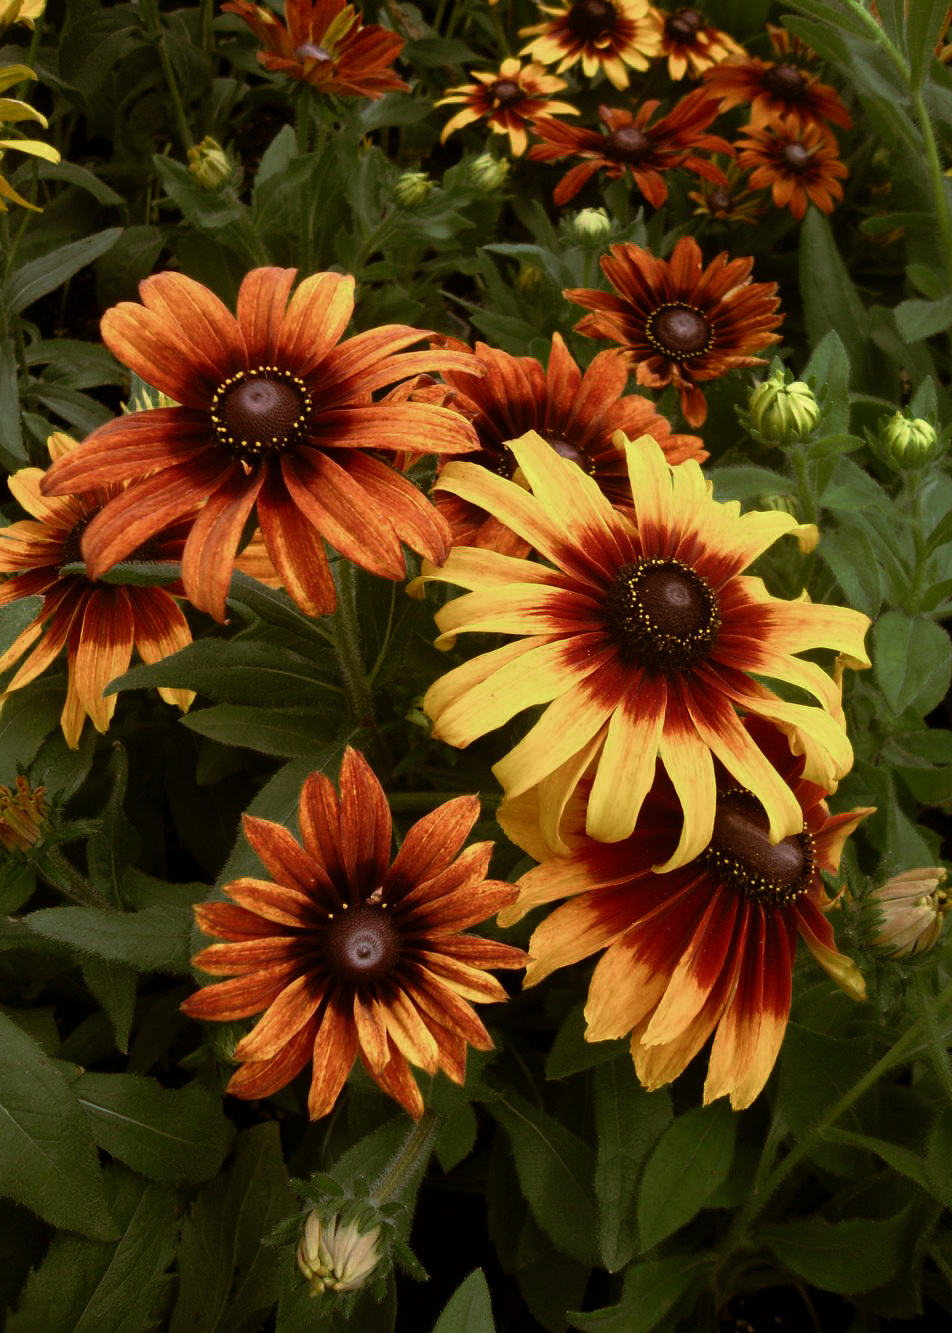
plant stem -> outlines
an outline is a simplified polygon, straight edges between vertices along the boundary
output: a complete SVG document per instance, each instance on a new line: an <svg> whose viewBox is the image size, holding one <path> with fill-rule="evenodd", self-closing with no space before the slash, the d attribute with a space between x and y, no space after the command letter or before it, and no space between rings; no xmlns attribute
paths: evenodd
<svg viewBox="0 0 952 1333"><path fill-rule="evenodd" d="M170 97L174 119L179 137L186 152L194 143L178 84L159 20L158 7L158 0L140 0L140 8L145 18L149 34L154 40Z"/></svg>
<svg viewBox="0 0 952 1333"><path fill-rule="evenodd" d="M438 1113L428 1108L411 1130L406 1140L373 1186L371 1192L372 1201L379 1206L399 1197L417 1172L425 1166L433 1147L439 1122Z"/></svg>
<svg viewBox="0 0 952 1333"><path fill-rule="evenodd" d="M367 679L361 646L356 603L357 579L356 570L350 561L341 558L337 565L338 577L338 592L334 623L335 631L335 650L345 692L353 718L361 727L373 727L376 721L373 695Z"/></svg>
<svg viewBox="0 0 952 1333"><path fill-rule="evenodd" d="M78 903L107 909L111 906L88 879L74 867L58 848L46 847L35 857L35 865L38 872L48 883Z"/></svg>
<svg viewBox="0 0 952 1333"><path fill-rule="evenodd" d="M927 1039L929 1052L936 1073L951 1106L952 1104L952 1071L950 1067L947 1048L937 1022L935 997L931 989L927 985L924 973L920 971L914 975L913 985L918 1015Z"/></svg>

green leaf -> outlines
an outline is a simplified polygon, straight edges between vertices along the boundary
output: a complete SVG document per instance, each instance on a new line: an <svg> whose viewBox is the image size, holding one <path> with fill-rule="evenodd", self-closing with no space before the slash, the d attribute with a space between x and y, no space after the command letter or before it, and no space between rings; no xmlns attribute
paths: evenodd
<svg viewBox="0 0 952 1333"><path fill-rule="evenodd" d="M124 802L128 778L128 757L124 746L116 743L109 754L108 768L112 783L106 803L97 814L102 826L87 840L87 866L90 879L106 900L117 905L123 901L121 886L124 873L139 855L140 839L135 829L125 815Z"/></svg>
<svg viewBox="0 0 952 1333"><path fill-rule="evenodd" d="M123 1053L128 1053L128 1043L135 1003L137 986L137 972L126 965L106 961L102 959L88 957L83 959L82 968L83 978L91 993L108 1016L115 1032L117 1048Z"/></svg>
<svg viewBox="0 0 952 1333"><path fill-rule="evenodd" d="M912 616L897 609L886 612L873 626L871 659L876 682L890 707L898 715L911 706L924 716L940 703L946 694L952 681L952 643L947 632L928 618Z"/></svg>
<svg viewBox="0 0 952 1333"><path fill-rule="evenodd" d="M192 689L208 698L228 703L263 704L269 707L325 705L340 697L340 691L322 679L316 667L303 656L270 644L252 642L206 639L197 641L154 664L137 666L115 679L104 691L108 694L131 688L162 686Z"/></svg>
<svg viewBox="0 0 952 1333"><path fill-rule="evenodd" d="M714 483L714 493L718 503L733 500L747 500L758 496L790 495L795 492L795 485L790 479L768 469L751 465L724 466L711 469L709 474Z"/></svg>
<svg viewBox="0 0 952 1333"><path fill-rule="evenodd" d="M115 227L94 234L61 247L53 252L15 268L6 282L3 293L3 303L9 316L17 314L34 302L58 288L82 268L102 256L115 244L122 232L121 228Z"/></svg>
<svg viewBox="0 0 952 1333"><path fill-rule="evenodd" d="M940 1115L929 1137L926 1161L926 1169L930 1190L948 1207L952 1207L952 1109L946 1108Z"/></svg>
<svg viewBox="0 0 952 1333"><path fill-rule="evenodd" d="M18 382L19 374L15 346L12 338L0 340L0 452L7 457L3 460L7 471L12 471L21 466L29 463L29 457L23 444Z"/></svg>
<svg viewBox="0 0 952 1333"><path fill-rule="evenodd" d="M263 622L278 629L287 630L299 636L310 639L316 638L326 645L331 641L332 634L323 621L329 618L315 619L304 615L294 604L284 589L274 589L236 569L233 574L227 599L229 605L234 606L239 612L246 611Z"/></svg>
<svg viewBox="0 0 952 1333"><path fill-rule="evenodd" d="M136 912L122 913L89 906L63 906L37 910L23 918L24 923L33 934L56 941L82 953L129 965L139 971L154 971L186 975L190 973L190 943L193 920L191 911L175 907L155 907Z"/></svg>
<svg viewBox="0 0 952 1333"><path fill-rule="evenodd" d="M800 286L808 335L814 345L819 345L831 329L836 331L848 357L854 388L867 387L869 382L866 340L866 319L863 306L836 247L834 236L827 218L815 208L810 208L801 226L800 257Z"/></svg>
<svg viewBox="0 0 952 1333"><path fill-rule="evenodd" d="M646 1093L636 1078L630 1057L626 1055L597 1069L593 1076L597 1155L594 1181L599 1213L599 1241L603 1264L612 1273L624 1267L637 1251L636 1205L638 1180L645 1159L672 1119L671 1098L665 1089Z"/></svg>
<svg viewBox="0 0 952 1333"><path fill-rule="evenodd" d="M538 1225L558 1247L583 1264L597 1264L597 1217L592 1196L592 1182L595 1164L592 1148L555 1119L509 1090L505 1097L486 1103L486 1108L503 1126L508 1134L520 1188Z"/></svg>
<svg viewBox="0 0 952 1333"><path fill-rule="evenodd" d="M59 721L64 699L63 683L44 683L35 682L14 692L5 701L0 717L0 783L8 784L15 781L19 765L30 765L43 741Z"/></svg>
<svg viewBox="0 0 952 1333"><path fill-rule="evenodd" d="M461 1284L454 1293L434 1327L432 1333L495 1333L495 1325L492 1315L489 1287L482 1269L477 1267Z"/></svg>
<svg viewBox="0 0 952 1333"><path fill-rule="evenodd" d="M828 23L834 23L845 32L861 37L868 36L869 29L850 9L842 0L791 0L793 8L803 13L811 15Z"/></svg>
<svg viewBox="0 0 952 1333"><path fill-rule="evenodd" d="M906 8L906 49L909 61L911 86L915 89L921 86L924 74L932 60L935 49L943 30L948 11L947 0L918 0Z"/></svg>
<svg viewBox="0 0 952 1333"><path fill-rule="evenodd" d="M19 635L34 619L38 617L43 605L43 598L38 595L23 598L0 607L0 656L6 653ZM0 553L3 549L2 528L0 530Z"/></svg>
<svg viewBox="0 0 952 1333"><path fill-rule="evenodd" d="M17 1311L9 1316L5 1333L141 1333L156 1326L152 1316L170 1279L167 1272L174 1250L176 1230L175 1204L171 1191L146 1181L116 1164L107 1174L109 1205L119 1224L119 1240L98 1243L67 1234L55 1237L41 1265L30 1276Z"/></svg>
<svg viewBox="0 0 952 1333"><path fill-rule="evenodd" d="M584 1039L585 1023L583 1001L571 1010L557 1033L546 1061L545 1075L548 1080L555 1080L612 1061L622 1052L627 1052L628 1043L621 1041L588 1042Z"/></svg>
<svg viewBox="0 0 952 1333"><path fill-rule="evenodd" d="M591 1312L571 1312L572 1327L587 1333L649 1333L658 1326L690 1290L692 1286L700 1286L708 1261L701 1257L685 1255L634 1264L626 1270L621 1301L618 1305Z"/></svg>
<svg viewBox="0 0 952 1333"><path fill-rule="evenodd" d="M849 1295L871 1290L890 1280L906 1261L903 1243L906 1215L904 1210L886 1221L855 1219L832 1223L818 1217L761 1225L758 1231L758 1242L765 1245L793 1272L813 1285L829 1291Z"/></svg>
<svg viewBox="0 0 952 1333"><path fill-rule="evenodd" d="M835 434L848 431L850 414L849 397L850 361L842 341L835 329L830 329L815 347L801 377L815 386L815 391L824 408L823 431Z"/></svg>
<svg viewBox="0 0 952 1333"><path fill-rule="evenodd" d="M49 1223L102 1241L114 1238L118 1232L110 1212L87 1118L67 1080L41 1049L16 1023L0 1012L0 1111L0 1192L35 1211Z"/></svg>
<svg viewBox="0 0 952 1333"><path fill-rule="evenodd" d="M947 295L938 300L909 299L896 306L894 312L897 329L904 340L911 343L945 332L952 326L952 295Z"/></svg>
<svg viewBox="0 0 952 1333"><path fill-rule="evenodd" d="M824 1131L824 1137L830 1141L842 1143L873 1153L894 1170L914 1181L924 1189L930 1190L930 1184L927 1178L926 1164L921 1155L908 1148L882 1139L833 1126Z"/></svg>
<svg viewBox="0 0 952 1333"><path fill-rule="evenodd" d="M91 1131L98 1146L148 1178L167 1185L199 1184L217 1172L228 1150L235 1130L223 1115L219 1097L198 1086L175 1089L164 1088L153 1079L135 1074L103 1074L85 1073L73 1085L73 1091L89 1116Z"/></svg>
<svg viewBox="0 0 952 1333"><path fill-rule="evenodd" d="M735 1144L737 1119L726 1102L720 1100L707 1107L694 1107L674 1121L654 1148L645 1168L638 1197L637 1214L642 1252L649 1250L691 1220L726 1177L730 1169Z"/></svg>
<svg viewBox="0 0 952 1333"><path fill-rule="evenodd" d="M246 747L264 753L288 758L309 757L318 765L327 760L338 745L337 738L341 721L340 709L335 714L328 709L304 713L263 709L244 705L220 704L193 712L182 718L182 724L190 730L226 745Z"/></svg>
<svg viewBox="0 0 952 1333"><path fill-rule="evenodd" d="M875 617L881 607L884 594L882 572L870 538L862 528L842 524L839 528L823 532L818 549L819 557L828 567L845 595L849 605L871 617Z"/></svg>

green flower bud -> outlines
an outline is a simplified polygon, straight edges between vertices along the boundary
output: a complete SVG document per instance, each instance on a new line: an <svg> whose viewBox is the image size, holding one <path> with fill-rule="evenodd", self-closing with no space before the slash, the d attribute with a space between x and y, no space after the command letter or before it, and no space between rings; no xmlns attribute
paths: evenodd
<svg viewBox="0 0 952 1333"><path fill-rule="evenodd" d="M574 240L578 243L589 246L601 246L611 234L612 222L604 208L587 208L578 212L571 224L569 229Z"/></svg>
<svg viewBox="0 0 952 1333"><path fill-rule="evenodd" d="M751 432L763 442L783 446L803 440L813 432L820 418L820 409L810 386L801 380L787 384L782 370L769 377L755 389L749 400L748 413Z"/></svg>
<svg viewBox="0 0 952 1333"><path fill-rule="evenodd" d="M544 278L542 270L533 264L522 264L519 269L516 279L516 285L519 292L524 295L531 294L537 290L543 282Z"/></svg>
<svg viewBox="0 0 952 1333"><path fill-rule="evenodd" d="M881 426L881 437L884 452L888 461L897 468L913 470L923 466L933 458L936 449L937 437L934 427L926 420L921 418L911 419L905 417L902 412L898 411Z"/></svg>
<svg viewBox="0 0 952 1333"><path fill-rule="evenodd" d="M375 1269L381 1257L379 1246L381 1227L376 1225L364 1232L356 1220L343 1225L340 1216L323 1217L315 1209L307 1217L297 1251L297 1263L315 1295L327 1290L342 1293L356 1290L364 1285Z"/></svg>
<svg viewBox="0 0 952 1333"><path fill-rule="evenodd" d="M201 142L188 149L188 169L195 180L204 189L210 191L220 191L233 182L235 171L234 164L221 146L211 136L205 136Z"/></svg>
<svg viewBox="0 0 952 1333"><path fill-rule="evenodd" d="M907 957L929 950L939 937L945 916L952 906L952 900L942 886L947 876L945 869L938 867L923 867L907 871L892 878L871 893L868 900L874 913L875 931L872 937L872 946L893 958Z"/></svg>
<svg viewBox="0 0 952 1333"><path fill-rule="evenodd" d="M490 153L484 153L472 161L469 168L472 183L487 194L500 189L505 183L510 173L510 165L508 161L496 157Z"/></svg>
<svg viewBox="0 0 952 1333"><path fill-rule="evenodd" d="M397 203L405 209L414 209L420 207L428 198L435 187L435 182L424 172L404 172L394 185L394 196Z"/></svg>

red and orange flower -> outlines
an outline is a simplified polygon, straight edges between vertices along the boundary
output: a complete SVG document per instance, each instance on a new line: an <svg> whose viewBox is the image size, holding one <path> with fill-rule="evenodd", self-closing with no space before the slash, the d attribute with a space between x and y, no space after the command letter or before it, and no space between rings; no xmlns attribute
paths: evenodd
<svg viewBox="0 0 952 1333"><path fill-rule="evenodd" d="M32 649L8 684L0 701L37 678L67 647L68 688L60 724L69 747L77 748L87 715L99 732L106 732L115 710L118 696L103 696L105 685L128 668L134 646L145 663L155 662L191 643L191 633L178 603L166 588L98 583L81 574L60 574L61 567L79 561L81 533L99 511L121 493L117 486L104 486L80 495L46 499L41 492L42 471L37 468L22 469L9 478L9 490L32 518L0 529L0 572L13 576L0 585L0 606L37 595L44 599L39 613L0 658L0 672L10 668ZM181 558L185 529L160 532L142 549L128 552L132 559L176 562ZM53 434L48 443L53 460L70 457L78 447L65 435ZM161 688L161 697L185 710L194 696L189 690Z"/></svg>
<svg viewBox="0 0 952 1333"><path fill-rule="evenodd" d="M357 96L378 99L389 91L407 91L409 86L390 67L403 48L404 39L395 32L375 24L364 24L358 12L343 0L285 0L285 24L270 10L246 0L228 0L221 9L236 14L248 25L265 49L258 53L258 60L265 68L315 86L321 93Z"/></svg>
<svg viewBox="0 0 952 1333"><path fill-rule="evenodd" d="M661 51L661 25L659 16L647 0L564 0L557 6L539 4L540 11L550 16L547 21L520 30L520 35L534 38L521 52L546 65L558 62L557 72L561 73L579 63L587 79L603 71L615 88L623 89L629 86L629 69L644 71Z"/></svg>
<svg viewBox="0 0 952 1333"><path fill-rule="evenodd" d="M592 478L532 433L509 445L521 470L523 486L463 460L446 465L435 485L496 515L540 554L546 563L456 545L441 569L424 566L423 578L469 589L435 616L445 646L463 632L520 636L450 671L431 686L423 702L437 737L461 748L530 708L547 705L526 736L493 768L508 798L544 783L545 824L556 851L561 812L591 761L597 761L587 808L587 834L602 841L621 841L633 832L660 759L683 808L683 829L667 868L685 865L712 839L717 797L714 759L763 802L774 841L799 832L803 815L789 788L744 729L739 714L766 717L787 732L806 759L804 776L830 792L852 764L838 681L800 654L822 647L840 654L840 665L868 666L863 641L869 618L850 609L770 596L761 580L742 572L784 533L815 539L816 530L779 511L740 513L738 503L716 503L697 463L690 458L672 468L654 441L625 442L631 492L626 510L612 506ZM787 702L763 682L765 678L804 689L820 705Z"/></svg>
<svg viewBox="0 0 952 1333"><path fill-rule="evenodd" d="M206 287L177 272L148 277L140 286L142 305L125 301L105 314L101 336L118 359L180 406L135 412L98 428L77 450L54 464L43 483L44 495L59 495L119 481L131 483L92 519L82 536L82 554L94 579L169 524L196 510L183 553L183 582L190 601L221 620L241 535L254 511L276 575L301 609L316 616L335 609L335 589L324 548L325 539L349 560L383 577L398 580L406 575L401 542L437 562L448 552L451 537L443 519L412 483L376 455L409 450L457 454L477 447L470 426L459 413L400 394L400 384L424 371L471 367L474 358L460 352L403 350L430 335L405 325L385 325L340 341L354 308L354 278L331 272L308 276L291 295L295 269L264 268L251 271L241 283L235 315ZM391 394L375 402L374 393L396 384Z"/></svg>
<svg viewBox="0 0 952 1333"><path fill-rule="evenodd" d="M655 258L649 251L629 243L614 246L599 262L616 294L584 289L566 290L566 298L594 312L575 325L580 334L616 342L625 348L639 384L660 389L672 383L680 392L682 412L690 426L701 426L708 410L699 382L721 377L730 370L763 362L752 354L780 340L773 330L781 321L776 283L752 283L753 258L730 259L724 251L704 268L698 243L691 237L681 237L668 261Z"/></svg>
<svg viewBox="0 0 952 1333"><path fill-rule="evenodd" d="M702 89L682 98L668 114L651 121L660 103L656 100L645 101L635 113L619 108L598 107L603 130L579 128L551 120L541 120L535 128L542 141L530 148L531 160L552 161L571 155L584 159L564 176L553 194L556 205L567 204L599 169L614 180L628 173L649 204L658 209L668 197L663 173L679 167L714 182L725 184L726 178L721 168L696 154L703 152L734 154L731 145L721 137L703 133L717 114L717 106Z"/></svg>
<svg viewBox="0 0 952 1333"><path fill-rule="evenodd" d="M277 1092L311 1063L308 1109L312 1120L328 1114L358 1057L373 1080L417 1119L425 1107L410 1065L433 1075L441 1069L458 1084L464 1081L467 1046L487 1050L493 1043L470 1003L505 1000L506 991L485 969L522 967L527 955L512 946L464 933L515 899L512 885L485 879L493 844L481 843L460 851L479 813L478 796L459 796L412 825L391 863L391 817L382 787L361 755L348 748L341 765L339 798L327 776L311 773L298 801L301 844L281 825L246 815L243 831L271 879L240 878L224 887L231 902L210 902L194 908L201 930L224 941L203 949L193 961L200 970L231 979L204 987L182 1005L188 1016L225 1022L263 1014L233 1052L240 1065L226 1089L238 1098L255 1099Z"/></svg>
<svg viewBox="0 0 952 1333"><path fill-rule="evenodd" d="M463 104L463 109L453 116L442 131L441 142L445 142L452 133L475 121L485 119L493 133L508 135L512 152L516 156L524 154L528 146L527 126L541 118L565 114L578 115L578 110L569 103L552 99L551 94L564 90L567 86L566 82L554 75L546 74L542 65L532 63L522 66L518 58L508 58L502 62L498 73L472 71L472 76L477 82L450 89L435 105Z"/></svg>
<svg viewBox="0 0 952 1333"><path fill-rule="evenodd" d="M823 968L854 998L865 998L864 980L853 962L836 949L821 871L836 873L845 840L870 808L830 815L822 788L802 778L803 758L792 753L785 737L758 718L744 721L751 738L788 785L800 813L799 827L778 842L770 842L766 811L754 794L737 786L717 764L717 804L710 841L695 861L661 875L655 868L667 859L678 838L679 806L670 782L661 774L645 800L639 827L622 842L599 843L584 835L578 810L566 811L565 831L571 854L548 859L521 878L519 902L500 913L500 923L510 924L538 905L570 898L534 929L525 985L534 985L555 970L604 951L591 978L585 1010L587 1041L629 1037L636 1070L645 1087L654 1089L678 1076L714 1032L703 1102L728 1095L735 1110L748 1106L762 1089L775 1063L790 1013L793 967L798 935ZM537 792L500 807L499 819L511 838L539 855Z"/></svg>
<svg viewBox="0 0 952 1333"><path fill-rule="evenodd" d="M743 54L743 48L728 35L709 24L702 13L694 6L682 6L672 13L663 15L662 54L667 60L669 78L680 81L687 74L694 79L699 78L704 71L733 55Z"/></svg>
<svg viewBox="0 0 952 1333"><path fill-rule="evenodd" d="M771 62L744 54L725 61L704 74L707 90L720 98L723 111L739 105L750 105L751 125L760 128L791 115L804 127L812 125L828 133L827 124L834 123L845 129L851 128L852 122L835 89L819 82L817 76L791 61Z"/></svg>
<svg viewBox="0 0 952 1333"><path fill-rule="evenodd" d="M598 353L584 372L575 362L558 332L553 336L547 368L533 357L517 357L478 342L474 353L487 372L484 376L461 371L447 371L444 377L454 394L452 406L472 421L481 451L467 457L501 476L511 477L517 464L507 442L534 430L558 453L577 463L595 480L612 504L630 504L631 496L625 454L614 439L619 430L632 439L648 433L656 440L671 464L690 457L702 462L708 455L699 436L672 433L670 425L644 396L625 393L629 373L623 352L612 348ZM483 546L511 555L527 555L530 546L495 517L449 493L437 492L435 503L450 523L455 544Z"/></svg>
<svg viewBox="0 0 952 1333"><path fill-rule="evenodd" d="M815 124L803 125L796 116L789 115L760 129L750 124L741 131L748 136L738 140L738 166L750 171L749 184L753 189L771 189L773 205L777 208L787 207L797 220L803 217L810 202L823 212L829 213L844 194L840 181L848 176L848 168L840 159L835 141Z"/></svg>

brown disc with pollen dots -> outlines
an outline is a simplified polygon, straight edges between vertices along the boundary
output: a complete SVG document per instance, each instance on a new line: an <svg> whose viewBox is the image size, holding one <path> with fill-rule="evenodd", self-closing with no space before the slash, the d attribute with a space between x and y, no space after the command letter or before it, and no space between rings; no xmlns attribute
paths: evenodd
<svg viewBox="0 0 952 1333"><path fill-rule="evenodd" d="M655 671L672 672L688 668L706 656L721 624L716 596L702 577L679 561L653 558L621 566L605 597L605 613L608 632L621 649L623 659Z"/></svg>
<svg viewBox="0 0 952 1333"><path fill-rule="evenodd" d="M600 37L613 30L617 24L618 16L614 6L607 0L579 0L572 7L567 16L567 24L578 37L591 40Z"/></svg>
<svg viewBox="0 0 952 1333"><path fill-rule="evenodd" d="M774 907L791 901L808 889L815 865L813 838L805 830L772 843L769 837L769 819L763 808L749 791L738 788L719 793L712 837L704 856L710 868L726 886L767 907Z"/></svg>
<svg viewBox="0 0 952 1333"><path fill-rule="evenodd" d="M323 938L323 961L328 971L339 981L357 985L379 983L389 975L399 960L401 953L401 935L388 912L383 907L363 905L344 908L330 917Z"/></svg>
<svg viewBox="0 0 952 1333"><path fill-rule="evenodd" d="M690 306L677 303L664 305L653 312L646 323L645 334L648 340L657 350L674 359L684 359L708 351L713 344L713 331L709 322L701 312Z"/></svg>

